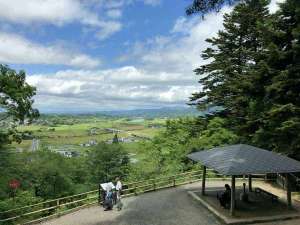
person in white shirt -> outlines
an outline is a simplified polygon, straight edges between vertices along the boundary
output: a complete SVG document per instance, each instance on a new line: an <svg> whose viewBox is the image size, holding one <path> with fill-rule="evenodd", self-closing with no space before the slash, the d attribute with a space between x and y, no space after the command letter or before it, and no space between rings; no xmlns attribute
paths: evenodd
<svg viewBox="0 0 300 225"><path fill-rule="evenodd" d="M117 209L120 210L121 210L123 205L121 201L122 184L122 183L119 177L117 177L116 179L116 183L117 199Z"/></svg>
<svg viewBox="0 0 300 225"><path fill-rule="evenodd" d="M120 178L118 178L120 177L116 178L116 190L119 192L121 192L122 188L122 184Z"/></svg>

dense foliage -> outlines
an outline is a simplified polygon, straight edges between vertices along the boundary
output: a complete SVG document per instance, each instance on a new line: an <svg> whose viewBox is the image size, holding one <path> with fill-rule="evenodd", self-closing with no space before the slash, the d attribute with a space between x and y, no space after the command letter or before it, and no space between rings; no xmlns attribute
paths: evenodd
<svg viewBox="0 0 300 225"><path fill-rule="evenodd" d="M129 159L128 155L124 150L122 146L116 142L112 144L101 143L97 146L93 150L89 152L87 159L87 163L89 170L89 174L93 183L99 183L103 182L114 181L116 177L125 178L128 173L128 169Z"/></svg>
<svg viewBox="0 0 300 225"><path fill-rule="evenodd" d="M10 69L8 66L0 64L0 147L5 144L10 142L12 140L20 139L20 134L16 133L15 124L20 124L24 123L26 119L29 121L39 116L39 112L32 107L33 103L34 102L32 98L36 93L36 89L25 82L26 75L24 71L19 71L18 73L14 70Z"/></svg>
<svg viewBox="0 0 300 225"><path fill-rule="evenodd" d="M204 14L209 12L212 11L216 11L220 10L223 5L226 4L234 4L234 3L242 1L243 0L193 0L191 5L187 7L186 12L189 15L196 13L200 13Z"/></svg>
<svg viewBox="0 0 300 225"><path fill-rule="evenodd" d="M21 141L22 137L22 134L16 130L16 125L23 124L27 119L28 123L39 115L39 111L33 108L33 97L36 93L36 89L25 82L26 75L24 71L17 72L9 68L8 66L0 64L0 169L1 173L0 180L0 200L6 199L6 201L1 201L0 206L0 210L10 208L15 204L25 204L36 201L31 191L21 193L22 197L18 198L8 186L8 182L13 178L18 178L25 174L23 170L24 163L15 152L8 149L6 145L13 141ZM14 199L8 198L14 196Z"/></svg>
<svg viewBox="0 0 300 225"><path fill-rule="evenodd" d="M57 153L46 150L41 150L34 152L15 153L13 150L6 149L1 152L0 168L1 172L0 183L0 211L23 205L39 201L49 199L57 198L96 189L99 183L110 181L114 181L117 176L125 179L128 173L128 168L129 160L127 154L120 144L115 144L109 145L104 143L100 143L89 152L87 157L83 157L67 158ZM15 194L8 184L11 179L16 179L20 181L21 185ZM25 197L25 200L20 199Z"/></svg>
<svg viewBox="0 0 300 225"><path fill-rule="evenodd" d="M191 152L228 144L232 144L236 143L238 139L236 135L226 127L225 121L220 118L214 118L209 121L205 118L188 118L172 120L167 121L165 130L155 137L149 142L142 143L141 145L139 154L142 156L139 162L132 166L130 173L131 179L136 180L158 177L158 176L171 175L185 171L190 169L198 165L194 165L185 157Z"/></svg>
<svg viewBox="0 0 300 225"><path fill-rule="evenodd" d="M300 106L299 91L300 69L299 53L300 45L299 41L300 29L300 2L296 0L288 0L280 5L280 10L274 15L269 14L267 8L270 1L264 0L246 0L236 6L233 12L224 16L224 30L219 32L217 36L206 41L212 46L204 51L202 57L210 62L195 70L196 74L201 76L200 83L204 88L199 92L192 95L191 101L200 108L205 108L211 106L220 106L224 109L221 114L216 112L216 116L222 116L231 127L234 132L240 136L240 141L250 143L273 150L287 153L295 157L299 155L300 145L299 127Z"/></svg>

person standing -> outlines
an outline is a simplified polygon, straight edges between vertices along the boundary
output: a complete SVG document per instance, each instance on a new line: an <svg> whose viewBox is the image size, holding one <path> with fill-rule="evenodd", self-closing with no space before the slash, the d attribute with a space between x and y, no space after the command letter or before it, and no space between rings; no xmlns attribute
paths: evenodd
<svg viewBox="0 0 300 225"><path fill-rule="evenodd" d="M116 200L117 204L117 209L120 210L121 210L123 205L121 201L122 187L122 183L119 177L117 177L116 180L116 186L117 198L117 202Z"/></svg>
<svg viewBox="0 0 300 225"><path fill-rule="evenodd" d="M108 183L107 182L106 186L105 190L106 188L105 204L105 211L112 210L113 208L113 195L112 188L113 190L113 185L112 183Z"/></svg>

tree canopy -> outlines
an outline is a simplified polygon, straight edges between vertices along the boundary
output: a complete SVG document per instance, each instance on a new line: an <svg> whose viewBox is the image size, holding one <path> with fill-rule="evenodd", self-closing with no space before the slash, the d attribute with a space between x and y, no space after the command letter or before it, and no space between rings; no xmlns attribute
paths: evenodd
<svg viewBox="0 0 300 225"><path fill-rule="evenodd" d="M38 116L38 111L32 107L33 103L34 102L32 98L36 93L36 88L29 85L25 80L26 76L25 71L21 71L17 72L9 68L8 66L0 64L0 107L7 116L12 116L13 120L22 123L27 119L32 119Z"/></svg>
<svg viewBox="0 0 300 225"><path fill-rule="evenodd" d="M229 4L231 5L237 2L239 2L242 0L193 0L191 4L186 9L187 16L195 13L200 13L205 14L211 11L216 11L220 10L223 5L224 7L224 4Z"/></svg>
<svg viewBox="0 0 300 225"><path fill-rule="evenodd" d="M300 46L299 39L300 22L299 18L300 2L296 0L288 0L280 5L279 11L274 14L270 15L267 8L269 0L246 0L236 6L232 12L224 16L224 30L218 32L217 36L206 40L211 45L202 53L202 58L209 62L194 71L200 77L201 91L193 94L191 101L201 109L213 106L221 106L223 111L214 115L224 117L230 125L232 130L239 135L241 142L247 142L276 151L284 152L293 156L299 154L300 146L300 137L298 133L299 128L300 108L299 90L300 70L299 52Z"/></svg>
<svg viewBox="0 0 300 225"><path fill-rule="evenodd" d="M17 135L16 131L14 128L15 123L22 124L26 119L30 121L35 118L39 116L38 110L33 108L33 97L36 93L36 88L29 85L25 80L26 76L25 72L21 71L17 72L5 65L0 64L0 146L10 141L9 138L11 136L16 139Z"/></svg>
<svg viewBox="0 0 300 225"><path fill-rule="evenodd" d="M88 170L90 171L91 177L93 183L100 183L115 180L116 177L124 177L128 173L128 169L129 159L128 155L120 144L114 143L110 145L103 142L101 142L91 151L88 154L87 160Z"/></svg>

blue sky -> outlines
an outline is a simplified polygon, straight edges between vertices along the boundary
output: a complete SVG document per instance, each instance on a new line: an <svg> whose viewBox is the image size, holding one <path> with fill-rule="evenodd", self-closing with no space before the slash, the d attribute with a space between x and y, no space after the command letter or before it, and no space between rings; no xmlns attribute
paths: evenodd
<svg viewBox="0 0 300 225"><path fill-rule="evenodd" d="M219 14L214 13L207 15L204 21L197 16L185 17L184 9L192 0L25 0L0 0L0 63L6 63L16 70L23 69L28 73L27 82L37 87L38 92L35 98L35 106L43 112L67 111L78 111L89 112L103 110L120 110L140 108L150 108L174 106L185 106L190 94L201 88L197 82L197 78L193 73L193 69L204 63L200 57L201 52L208 46L204 39L215 35L222 27L222 14L230 12L231 8L225 6ZM269 8L274 11L277 7L274 0Z"/></svg>

